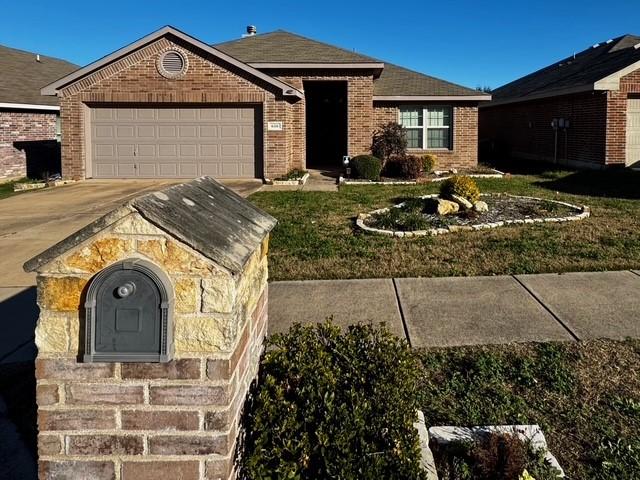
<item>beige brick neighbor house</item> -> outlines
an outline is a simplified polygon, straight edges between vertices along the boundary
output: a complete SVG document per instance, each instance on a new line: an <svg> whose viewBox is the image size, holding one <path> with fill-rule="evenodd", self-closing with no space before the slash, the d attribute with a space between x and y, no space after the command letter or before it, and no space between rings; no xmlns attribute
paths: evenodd
<svg viewBox="0 0 640 480"><path fill-rule="evenodd" d="M243 38L212 46L167 26L43 88L42 94L59 96L62 120L62 172L67 178L186 178L207 175L219 178L256 178L273 179L293 169L339 167L344 155L352 156L369 152L373 130L382 123L396 120L406 127L410 147L413 152L436 151L441 167L469 167L477 164L477 123L479 102L491 99L488 95L363 55L282 31L256 35L252 28Z"/></svg>

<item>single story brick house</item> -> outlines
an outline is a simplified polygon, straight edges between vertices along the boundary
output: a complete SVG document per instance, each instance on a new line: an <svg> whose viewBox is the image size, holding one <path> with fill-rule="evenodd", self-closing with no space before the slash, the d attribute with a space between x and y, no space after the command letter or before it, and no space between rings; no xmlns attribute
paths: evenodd
<svg viewBox="0 0 640 480"><path fill-rule="evenodd" d="M256 35L252 27L243 38L211 46L172 27L167 26L45 87L41 93L59 97L62 121L62 172L68 178L184 178L208 175L219 178L276 178L295 168L339 168L344 155L352 156L369 152L373 130L383 122L398 121L406 126L412 152L436 151L442 167L469 167L477 164L477 125L478 103L491 99L488 95L347 50L282 31Z"/></svg>
<svg viewBox="0 0 640 480"><path fill-rule="evenodd" d="M56 97L41 96L40 89L53 81L76 70L78 66L63 60L0 45L0 133L0 178L24 177L25 175L36 176L47 171L52 174L60 171L60 156L59 147L56 142L59 124L59 103Z"/></svg>
<svg viewBox="0 0 640 480"><path fill-rule="evenodd" d="M545 161L573 167L599 169L610 167L640 166L640 36L626 35L596 45L492 91L494 100L480 107L480 146L482 155Z"/></svg>

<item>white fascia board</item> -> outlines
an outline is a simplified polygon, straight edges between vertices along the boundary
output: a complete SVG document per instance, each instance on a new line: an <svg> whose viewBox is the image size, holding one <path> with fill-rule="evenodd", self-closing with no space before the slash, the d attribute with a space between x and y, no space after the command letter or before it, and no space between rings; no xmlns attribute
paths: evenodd
<svg viewBox="0 0 640 480"><path fill-rule="evenodd" d="M281 89L283 95L303 98L303 93L289 85L274 78L210 46L205 43L170 26L166 26L158 30L70 74L44 87L41 91L42 95L57 95L59 89L115 61L140 48L168 34L172 35L228 63L233 65L262 80Z"/></svg>
<svg viewBox="0 0 640 480"><path fill-rule="evenodd" d="M423 96L374 96L372 101L383 101L387 102L402 101L478 101L490 101L492 97L489 95L472 95L446 96L427 95Z"/></svg>
<svg viewBox="0 0 640 480"><path fill-rule="evenodd" d="M59 106L44 105L36 104L11 103L10 103L0 103L0 109L11 109L34 110L42 110L56 112L60 110Z"/></svg>

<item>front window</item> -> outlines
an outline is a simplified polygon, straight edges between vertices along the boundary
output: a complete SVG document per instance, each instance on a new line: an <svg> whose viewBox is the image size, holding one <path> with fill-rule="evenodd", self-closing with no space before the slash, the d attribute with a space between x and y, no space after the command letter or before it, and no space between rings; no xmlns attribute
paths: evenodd
<svg viewBox="0 0 640 480"><path fill-rule="evenodd" d="M445 106L412 106L400 108L400 123L405 129L409 149L451 149L451 137L452 111L451 107Z"/></svg>

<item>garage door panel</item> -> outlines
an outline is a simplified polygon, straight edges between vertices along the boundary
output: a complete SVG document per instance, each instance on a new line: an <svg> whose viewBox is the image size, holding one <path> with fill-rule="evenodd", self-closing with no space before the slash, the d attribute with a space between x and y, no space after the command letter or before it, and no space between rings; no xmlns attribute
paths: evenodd
<svg viewBox="0 0 640 480"><path fill-rule="evenodd" d="M219 137L218 132L218 127L208 125L210 126L200 126L199 129L199 134L200 138L217 138Z"/></svg>
<svg viewBox="0 0 640 480"><path fill-rule="evenodd" d="M108 138L110 139L114 137L114 127L109 125L105 125L107 126L96 126L93 133L94 133L94 139Z"/></svg>
<svg viewBox="0 0 640 480"><path fill-rule="evenodd" d="M205 174L217 177L255 177L254 119L255 113L252 108L186 108L92 108L92 139L93 177L179 177L190 178Z"/></svg>
<svg viewBox="0 0 640 480"><path fill-rule="evenodd" d="M136 117L135 109L129 108L121 108L116 110L115 111L115 119L119 121L128 120L134 120Z"/></svg>

